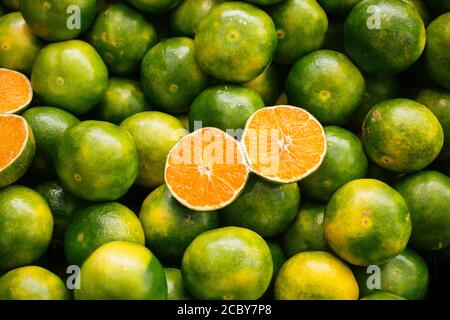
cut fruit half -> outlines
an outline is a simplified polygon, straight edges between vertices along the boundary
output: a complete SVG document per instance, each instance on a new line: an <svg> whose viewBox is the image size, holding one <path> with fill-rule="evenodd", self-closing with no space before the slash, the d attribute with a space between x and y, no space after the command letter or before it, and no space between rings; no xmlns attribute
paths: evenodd
<svg viewBox="0 0 450 320"><path fill-rule="evenodd" d="M0 189L13 183L24 175L32 161L35 153L35 141L31 129L24 118L20 116L7 114L0 114Z"/></svg>
<svg viewBox="0 0 450 320"><path fill-rule="evenodd" d="M216 128L202 128L186 136L176 144L168 154L165 171L165 181L172 195L183 205L196 211L209 211L223 208L235 200L245 186L249 173L240 143L228 134Z"/></svg>
<svg viewBox="0 0 450 320"><path fill-rule="evenodd" d="M265 179L279 183L291 183L301 180L319 168L326 154L326 138L322 125L306 110L297 107L281 105L283 106L266 107L254 113L248 120L242 136L241 142L244 148L244 152L251 171Z"/></svg>
<svg viewBox="0 0 450 320"><path fill-rule="evenodd" d="M4 68L0 68L0 114L9 113L18 113L23 110L29 105L31 101L33 96L33 92L31 84L29 80L26 76L19 72Z"/></svg>

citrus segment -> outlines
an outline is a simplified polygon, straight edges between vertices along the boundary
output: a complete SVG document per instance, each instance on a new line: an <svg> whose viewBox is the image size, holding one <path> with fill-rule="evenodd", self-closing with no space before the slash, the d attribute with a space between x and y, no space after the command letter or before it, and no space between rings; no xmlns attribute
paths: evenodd
<svg viewBox="0 0 450 320"><path fill-rule="evenodd" d="M288 183L298 181L315 171L323 161L326 151L326 139L322 125L307 111L300 108L289 106L275 106L261 109L252 115L246 125L242 138L244 150L251 171L269 180L282 183Z"/></svg>
<svg viewBox="0 0 450 320"><path fill-rule="evenodd" d="M244 187L248 176L248 169L245 163L239 142L219 129L213 128L202 128L188 135L178 142L169 153L165 170L165 180L169 189L174 197L184 205L192 209L208 211L223 208L233 201Z"/></svg>
<svg viewBox="0 0 450 320"><path fill-rule="evenodd" d="M25 119L19 116L6 114L0 115L0 188L4 187L16 181L25 174L25 173L33 159L35 152L35 144L33 135Z"/></svg>
<svg viewBox="0 0 450 320"><path fill-rule="evenodd" d="M28 106L32 99L33 93L30 81L26 76L16 71L0 68L0 113L15 113L20 111Z"/></svg>

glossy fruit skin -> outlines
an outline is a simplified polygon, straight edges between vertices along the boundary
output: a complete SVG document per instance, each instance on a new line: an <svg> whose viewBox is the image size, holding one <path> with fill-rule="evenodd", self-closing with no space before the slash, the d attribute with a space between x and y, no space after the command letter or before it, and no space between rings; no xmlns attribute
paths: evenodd
<svg viewBox="0 0 450 320"><path fill-rule="evenodd" d="M299 189L297 183L285 184L275 184L264 180L255 176L251 176L245 188L238 198L228 206L222 209L221 214L226 224L232 226L237 226L247 228L254 231L264 237L272 237L277 235L284 231L294 219L297 214L301 198Z"/></svg>
<svg viewBox="0 0 450 320"><path fill-rule="evenodd" d="M221 80L233 83L243 83L251 81L261 74L270 63L275 53L277 46L276 30L272 20L265 12L249 4L240 2L227 2L216 7L200 22L195 38L196 56L201 68L210 75Z"/></svg>
<svg viewBox="0 0 450 320"><path fill-rule="evenodd" d="M325 208L324 204L310 202L301 205L300 210L296 218L283 235L283 247L288 257L291 257L301 252L310 251L329 251L330 249L324 237L324 230L323 225Z"/></svg>
<svg viewBox="0 0 450 320"><path fill-rule="evenodd" d="M99 204L93 204L78 211L69 224L66 230L64 240L64 250L69 264L77 265L81 266L84 261L98 248L104 244L116 241L122 241L134 243L141 245L145 245L145 239L144 232L139 220L133 212L122 204L115 202L106 202Z"/></svg>
<svg viewBox="0 0 450 320"><path fill-rule="evenodd" d="M450 59L448 52L450 49L449 31L450 25L450 12L449 12L440 16L431 22L427 29L427 45L425 53L425 63L429 77L441 86L449 90L450 90L450 76L448 72L450 65Z"/></svg>
<svg viewBox="0 0 450 320"><path fill-rule="evenodd" d="M281 93L281 85L282 81L279 72L279 68L275 64L271 64L263 73L253 80L242 85L245 87L253 90L259 94L263 100L266 106L275 105L277 99Z"/></svg>
<svg viewBox="0 0 450 320"><path fill-rule="evenodd" d="M200 125L194 122L201 122L201 127L215 127L224 131L241 129L243 130L247 121L253 113L265 106L264 102L259 94L253 90L241 86L233 85L222 85L209 88L205 90L196 97L191 106L189 113L189 126L193 132Z"/></svg>
<svg viewBox="0 0 450 320"><path fill-rule="evenodd" d="M195 53L194 40L187 38L170 38L160 42L148 51L142 62L141 69L141 80L144 90L152 104L165 112L178 114L187 113L192 102L199 93L207 87L209 79L207 75L202 71L195 57Z"/></svg>
<svg viewBox="0 0 450 320"><path fill-rule="evenodd" d="M426 40L425 26L417 10L406 2L394 0L367 0L359 3L355 6L347 17L344 27L344 37L345 47L351 59L364 71L371 74L385 76L397 74L405 70L418 60L424 49Z"/></svg>
<svg viewBox="0 0 450 320"><path fill-rule="evenodd" d="M136 114L124 120L120 126L132 136L135 142L139 157L139 173L135 183L141 186L149 188L158 186L164 183L164 169L166 162L167 155L172 148L187 132L176 117L157 111L149 111Z"/></svg>
<svg viewBox="0 0 450 320"><path fill-rule="evenodd" d="M380 291L390 293L404 298L410 300L420 300L425 299L428 290L429 276L429 271L427 265L420 255L408 248L405 251L387 262L379 266L380 270L380 279L381 285L379 290L375 289L369 289L368 284L371 284L371 279L367 279L374 273L367 272L366 268L357 268L355 271L362 297Z"/></svg>
<svg viewBox="0 0 450 320"><path fill-rule="evenodd" d="M401 195L397 191L380 181L372 179L359 179L348 183L336 192L330 200L325 211L324 228L325 239L336 254L346 261L354 265L365 266L383 263L396 256L405 249L411 234L411 219L407 204Z"/></svg>
<svg viewBox="0 0 450 320"><path fill-rule="evenodd" d="M285 262L278 274L275 284L275 300L358 300L358 285L349 267L339 259L329 253L320 251L311 251L297 254Z"/></svg>
<svg viewBox="0 0 450 320"><path fill-rule="evenodd" d="M170 22L171 30L173 34L179 36L194 37L199 23L213 8L222 3L226 0L183 0L171 13L170 18Z"/></svg>
<svg viewBox="0 0 450 320"><path fill-rule="evenodd" d="M401 0L409 4L414 7L421 17L425 25L426 26L430 21L430 13L427 6L425 5L423 0Z"/></svg>
<svg viewBox="0 0 450 320"><path fill-rule="evenodd" d="M442 89L436 87L434 88L422 89L417 95L415 100L424 105L428 108L433 112L440 122L443 128L444 132L444 145L441 152L439 158L444 160L446 159L450 159L450 91Z"/></svg>
<svg viewBox="0 0 450 320"><path fill-rule="evenodd" d="M0 189L10 185L18 180L25 175L33 160L36 152L36 145L34 136L31 128L27 123L28 131L28 137L24 147L16 159L8 166L0 170Z"/></svg>
<svg viewBox="0 0 450 320"><path fill-rule="evenodd" d="M276 27L278 39L278 45L274 60L276 63L289 65L294 63L303 56L313 51L320 49L324 41L328 26L328 19L322 7L314 0L287 0L269 9L269 13Z"/></svg>
<svg viewBox="0 0 450 320"><path fill-rule="evenodd" d="M133 243L118 241L105 244L99 248L86 260L81 269L81 274L80 289L74 291L76 300L165 300L167 297L167 286L164 269L154 254L149 250L143 246ZM128 272L123 272L125 268Z"/></svg>
<svg viewBox="0 0 450 320"><path fill-rule="evenodd" d="M333 126L324 127L327 143L327 153L319 169L301 181L300 186L305 195L313 200L327 202L336 191L346 183L356 179L364 178L367 172L368 166L368 162L361 143L358 137L349 131L339 127Z"/></svg>
<svg viewBox="0 0 450 320"><path fill-rule="evenodd" d="M140 112L148 111L152 110L150 103L144 93L141 84L137 81L125 78L110 78L108 88L98 109L99 116L101 120L113 123L119 125L122 121L131 116Z"/></svg>
<svg viewBox="0 0 450 320"><path fill-rule="evenodd" d="M167 300L193 300L193 297L185 287L183 281L181 272L179 269L171 268L164 268L167 284L168 291Z"/></svg>
<svg viewBox="0 0 450 320"><path fill-rule="evenodd" d="M45 253L52 237L53 227L53 219L51 211L43 197L35 191L27 187L16 185L0 190L0 230L2 230L0 237L0 251L2 258L0 261L0 270L3 271L29 264L38 259Z"/></svg>
<svg viewBox="0 0 450 320"><path fill-rule="evenodd" d="M449 207L450 199L450 178L442 173L435 171L420 171L422 172L407 176L398 182L395 186L396 190L402 194L406 201L410 210L413 228L411 238L411 245L420 250L440 250L450 245L450 211Z"/></svg>
<svg viewBox="0 0 450 320"><path fill-rule="evenodd" d="M392 99L378 104L370 110L364 122L362 132L362 139L365 150L369 158L378 165L389 170L402 173L408 173L421 170L428 166L439 154L442 148L444 140L444 135L442 127L437 118L429 109L417 102L406 99Z"/></svg>
<svg viewBox="0 0 450 320"><path fill-rule="evenodd" d="M97 13L97 0L27 0L21 2L20 9L27 23L36 35L48 41L53 42L73 39L79 36L87 30L88 30L94 20ZM79 25L76 23L77 17L79 20Z"/></svg>
<svg viewBox="0 0 450 320"><path fill-rule="evenodd" d="M57 275L43 268L35 266L27 266L12 270L0 277L0 300L69 300L70 296L69 292L64 283Z"/></svg>
<svg viewBox="0 0 450 320"><path fill-rule="evenodd" d="M318 0L318 2L324 9L327 13L333 16L345 16L357 3L361 1L362 0Z"/></svg>
<svg viewBox="0 0 450 320"><path fill-rule="evenodd" d="M147 13L158 14L168 11L173 8L177 6L181 1L182 0L127 0L128 3L135 7L135 8Z"/></svg>
<svg viewBox="0 0 450 320"><path fill-rule="evenodd" d="M27 110L22 116L25 118L32 129L36 144L36 154L31 169L38 175L40 174L48 178L53 178L56 174L54 168L53 158L57 148L57 146L65 131L70 127L80 122L79 119L64 110L52 107L34 107ZM40 172L45 171L44 174Z"/></svg>
<svg viewBox="0 0 450 320"><path fill-rule="evenodd" d="M111 73L121 75L131 74L139 69L140 63L147 51L157 43L157 35L156 30L152 24L141 14L123 3L117 3L111 5L99 14L88 35L89 42L98 52L102 57Z"/></svg>
<svg viewBox="0 0 450 320"><path fill-rule="evenodd" d="M188 246L196 237L204 232L215 229L219 227L219 216L216 211L208 212L201 212L192 210L183 206L173 197L165 184L163 184L152 192L144 201L140 210L139 217L144 229L147 245L157 256L163 259L171 261L181 261L183 254Z"/></svg>
<svg viewBox="0 0 450 320"><path fill-rule="evenodd" d="M401 96L401 91L400 82L397 78L393 77L378 78L367 75L365 76L366 90L362 102L353 115L349 123L349 127L356 132L361 132L362 126L365 119L371 108L377 104L382 102L385 100L397 98Z"/></svg>
<svg viewBox="0 0 450 320"><path fill-rule="evenodd" d="M365 89L365 82L361 73L355 65L343 54L335 51L327 50L319 50L305 56L295 63L288 76L286 83L286 91L289 102L298 107L304 108L310 112L324 125L342 125L349 121L352 115L356 110L362 101Z"/></svg>
<svg viewBox="0 0 450 320"><path fill-rule="evenodd" d="M134 182L138 174L139 166L138 155L135 144L130 134L124 129L109 123L98 121L84 121L66 130L58 146L55 158L55 166L59 177L64 187L70 192L81 199L93 201L110 201L118 199L125 194Z"/></svg>
<svg viewBox="0 0 450 320"><path fill-rule="evenodd" d="M359 300L406 300L406 299L396 295L390 293L384 292L376 292L365 296Z"/></svg>
<svg viewBox="0 0 450 320"><path fill-rule="evenodd" d="M23 18L21 12L12 12L1 16L0 21L0 67L15 70L26 74L30 74L34 63L40 51L44 45L44 42L33 34Z"/></svg>
<svg viewBox="0 0 450 320"><path fill-rule="evenodd" d="M55 180L51 180L40 183L34 188L46 201L53 215L54 225L52 245L58 249L63 247L64 234L70 221L79 210L87 204L86 202L74 196L65 190L59 181Z"/></svg>
<svg viewBox="0 0 450 320"><path fill-rule="evenodd" d="M257 299L263 295L270 283L273 270L271 252L265 241L255 233L247 229L236 227L226 227L203 233L190 244L183 257L181 269L184 282L189 291L198 299L228 300L250 300Z"/></svg>
<svg viewBox="0 0 450 320"><path fill-rule="evenodd" d="M84 114L91 110L101 101L108 86L108 71L103 61L94 48L87 43L79 40L72 40L70 41L60 42L48 45L41 51L34 64L31 79L33 88L43 103L64 109L76 115Z"/></svg>

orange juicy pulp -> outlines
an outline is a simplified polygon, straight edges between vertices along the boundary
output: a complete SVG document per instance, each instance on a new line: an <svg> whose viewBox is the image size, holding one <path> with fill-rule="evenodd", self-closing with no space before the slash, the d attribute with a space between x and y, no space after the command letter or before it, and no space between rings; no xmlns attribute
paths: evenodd
<svg viewBox="0 0 450 320"><path fill-rule="evenodd" d="M214 128L202 128L185 137L175 145L168 155L165 172L165 181L173 196L184 205L195 210L215 210L224 207L232 202L238 195L245 185L249 172L239 142L221 130Z"/></svg>
<svg viewBox="0 0 450 320"><path fill-rule="evenodd" d="M14 161L18 157L25 145L27 140L28 134L27 124L25 120L21 116L2 114L4 115L0 115L0 171L6 167Z"/></svg>
<svg viewBox="0 0 450 320"><path fill-rule="evenodd" d="M269 180L281 183L289 183L298 181L315 171L322 164L326 151L326 139L322 125L308 112L300 108L289 106L277 106L264 108L256 112L247 122L242 138L245 154L251 171Z"/></svg>
<svg viewBox="0 0 450 320"><path fill-rule="evenodd" d="M31 102L32 96L32 89L31 84L28 78L22 74L18 72L12 70L0 68L0 113L12 113L16 112L25 107Z"/></svg>

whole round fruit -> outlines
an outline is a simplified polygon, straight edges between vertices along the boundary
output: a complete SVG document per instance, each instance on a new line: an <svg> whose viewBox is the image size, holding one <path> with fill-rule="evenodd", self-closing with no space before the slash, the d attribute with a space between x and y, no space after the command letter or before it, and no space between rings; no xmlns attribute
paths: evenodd
<svg viewBox="0 0 450 320"><path fill-rule="evenodd" d="M199 126L194 122L201 122L201 127L215 127L224 131L231 130L243 129L247 121L253 113L265 106L264 102L261 97L254 90L235 85L222 85L208 88L195 98L191 106L189 114L189 126L193 132Z"/></svg>
<svg viewBox="0 0 450 320"><path fill-rule="evenodd" d="M243 86L247 88L252 89L260 95L264 102L266 106L274 105L281 92L282 81L279 72L279 68L274 64L270 64L268 68L261 74L258 77L251 81L243 84Z"/></svg>
<svg viewBox="0 0 450 320"><path fill-rule="evenodd" d="M371 108L377 104L386 100L391 99L397 98L401 95L401 91L400 82L396 77L392 77L378 78L370 76L365 76L366 90L364 94L363 101L352 116L349 125L353 131L360 133L362 128L363 123L365 119Z"/></svg>
<svg viewBox="0 0 450 320"><path fill-rule="evenodd" d="M159 257L167 260L180 262L186 249L195 238L202 233L219 227L219 217L217 212L200 212L189 209L180 204L171 194L167 186L163 184L152 192L144 201L140 210L139 217L144 229L147 246Z"/></svg>
<svg viewBox="0 0 450 320"><path fill-rule="evenodd" d="M361 1L362 0L318 0L319 3L324 9L328 14L335 16L345 16L357 3Z"/></svg>
<svg viewBox="0 0 450 320"><path fill-rule="evenodd" d="M415 8L404 1L392 0L366 0L358 3L347 16L344 27L344 42L346 50L353 61L366 72L377 75L387 76L397 74L404 71L419 59L425 47L426 37L425 27L421 17Z"/></svg>
<svg viewBox="0 0 450 320"><path fill-rule="evenodd" d="M60 42L48 45L41 51L34 64L31 78L33 89L42 101L48 105L62 108L76 115L80 115L89 111L101 102L108 85L108 71L103 61L94 48L87 43L79 40L70 40L72 41Z"/></svg>
<svg viewBox="0 0 450 320"><path fill-rule="evenodd" d="M427 43L424 61L430 78L443 87L450 90L450 75L448 71L450 67L450 59L448 52L450 49L450 41L449 37L450 31L450 11L448 13L441 15L430 23L427 29Z"/></svg>
<svg viewBox="0 0 450 320"><path fill-rule="evenodd" d="M274 23L264 11L249 4L241 2L227 2L214 8L199 24L195 39L195 43L197 60L204 71L214 77L224 81L236 83L244 83L252 80L262 73L270 63L275 53L277 46L277 38Z"/></svg>
<svg viewBox="0 0 450 320"><path fill-rule="evenodd" d="M89 42L97 51L102 57L111 73L123 75L133 73L139 69L140 63L147 51L157 43L157 34L153 25L142 15L133 9L122 3L116 3L111 5L98 15L96 20L88 35Z"/></svg>
<svg viewBox="0 0 450 320"><path fill-rule="evenodd" d="M135 142L139 157L139 173L135 183L144 187L156 187L164 183L164 169L166 162L167 155L172 148L187 132L177 118L161 112L151 111L138 113L132 116L123 121L120 126L131 134Z"/></svg>
<svg viewBox="0 0 450 320"><path fill-rule="evenodd" d="M134 243L117 241L105 244L92 253L81 268L80 279L80 289L75 290L75 300L165 300L167 297L167 286L164 269L152 252L143 246Z"/></svg>
<svg viewBox="0 0 450 320"><path fill-rule="evenodd" d="M181 272L179 269L171 268L164 268L168 291L167 300L192 300L193 298L189 292L185 287L183 281Z"/></svg>
<svg viewBox="0 0 450 320"><path fill-rule="evenodd" d="M31 73L32 67L40 51L44 45L43 41L33 34L23 18L21 12L13 12L0 17L0 67L19 71L27 74Z"/></svg>
<svg viewBox="0 0 450 320"><path fill-rule="evenodd" d="M310 251L328 251L329 249L324 237L324 229L323 225L324 219L325 205L311 202L310 203L302 204L299 212L296 218L283 235L283 247L288 257L291 257L301 252Z"/></svg>
<svg viewBox="0 0 450 320"><path fill-rule="evenodd" d="M371 276L373 273L364 268L356 268L355 273L360 289L361 295L364 296L377 292L387 292L404 298L410 300L420 300L426 297L428 289L429 277L429 273L427 265L420 255L408 248L405 251L387 262L379 266L380 271L379 276L380 285L379 289L372 289L373 281Z"/></svg>
<svg viewBox="0 0 450 320"><path fill-rule="evenodd" d="M64 234L70 221L81 208L86 205L86 202L74 196L65 190L59 181L52 180L50 181L46 181L41 183L36 186L35 190L43 196L47 203L52 213L54 222L53 241L58 248L63 246Z"/></svg>
<svg viewBox="0 0 450 320"><path fill-rule="evenodd" d="M57 108L49 107L34 107L26 111L23 116L31 127L32 128L36 143L36 153L31 170L35 172L38 175L48 177L52 177L56 176L54 168L53 158L60 140L65 131L70 127L81 122L77 118L68 112Z"/></svg>
<svg viewBox="0 0 450 320"><path fill-rule="evenodd" d="M440 122L443 128L444 132L444 145L441 152L439 158L444 159L450 159L450 91L438 88L431 88L427 89L423 89L417 94L416 100L420 103L424 105L428 108L433 112Z"/></svg>
<svg viewBox="0 0 450 320"><path fill-rule="evenodd" d="M301 196L297 183L283 184L275 184L252 175L240 196L231 204L221 210L221 214L224 220L227 225L243 227L253 230L263 237L271 237L279 234L285 230L297 215Z"/></svg>
<svg viewBox="0 0 450 320"><path fill-rule="evenodd" d="M99 204L93 204L82 209L76 214L70 222L65 233L64 242L64 250L69 264L82 266L81 265L89 256L93 252L98 248L107 243L117 241L122 241L135 243L141 245L145 245L145 238L143 229L137 216L129 209L120 203L114 202L107 202Z"/></svg>
<svg viewBox="0 0 450 320"><path fill-rule="evenodd" d="M275 284L275 300L357 300L359 291L356 280L348 266L340 260L329 253L318 251L300 253L291 258L284 263L279 272Z"/></svg>
<svg viewBox="0 0 450 320"><path fill-rule="evenodd" d="M405 99L395 99L391 100L387 100L378 104L370 110L363 124L362 135L363 144L368 157L374 162L382 167L396 172L407 173L421 170L428 166L439 154L442 148L444 140L444 135L442 127L435 115L427 108L421 104L411 100Z"/></svg>
<svg viewBox="0 0 450 320"><path fill-rule="evenodd" d="M411 219L407 204L403 198L397 191L380 181L372 179L359 179L348 183L341 188L333 195L328 204L325 212L324 227L325 238L335 253L347 262L355 265L364 266L383 263L396 256L405 249L411 234Z"/></svg>
<svg viewBox="0 0 450 320"><path fill-rule="evenodd" d="M314 0L286 0L277 5L270 8L269 13L275 25L278 39L278 46L274 57L274 61L281 64L289 65L295 62L303 56L313 51L320 49L324 41L328 26L328 19L322 7Z"/></svg>
<svg viewBox="0 0 450 320"><path fill-rule="evenodd" d="M420 250L440 250L450 245L450 208L448 204L450 203L450 178L442 173L435 171L420 171L422 172L407 176L398 182L395 186L396 190L403 196L407 203L410 211L412 224L411 245Z"/></svg>
<svg viewBox="0 0 450 320"><path fill-rule="evenodd" d="M273 269L271 253L267 243L257 234L247 229L236 227L226 227L202 233L188 247L183 257L181 269L184 282L189 291L198 299L246 300L259 299L270 285Z"/></svg>
<svg viewBox="0 0 450 320"><path fill-rule="evenodd" d="M59 177L64 187L76 196L83 199L93 201L109 201L118 199L125 194L135 181L139 170L139 161L136 146L130 134L125 130L110 123L98 121L83 121L65 131L58 146L55 157L55 166Z"/></svg>
<svg viewBox="0 0 450 320"><path fill-rule="evenodd" d="M97 0L27 0L21 2L20 9L27 23L36 35L48 41L53 42L73 39L79 36L87 30L88 30L94 20L97 13Z"/></svg>
<svg viewBox="0 0 450 320"><path fill-rule="evenodd" d="M37 192L27 187L15 185L0 190L0 230L2 230L0 237L0 271L8 270L17 267L29 264L38 259L46 252L52 236L53 228L53 219L52 214L44 198Z"/></svg>
<svg viewBox="0 0 450 320"><path fill-rule="evenodd" d="M177 6L181 1L182 0L127 0L128 4L129 3L136 8L147 13L158 14L168 11L173 8Z"/></svg>
<svg viewBox="0 0 450 320"><path fill-rule="evenodd" d="M184 113L188 111L192 102L199 93L207 87L208 83L208 77L200 68L199 64L195 58L195 53L194 40L187 38L170 38L160 42L148 51L142 62L141 69L141 80L144 90L151 102L162 110L171 113Z"/></svg>
<svg viewBox="0 0 450 320"><path fill-rule="evenodd" d="M124 78L109 78L109 85L101 103L98 108L99 116L101 120L113 123L118 125L124 120L129 117L140 112L149 111L151 110L150 104L143 91L141 84L137 81Z"/></svg>
<svg viewBox="0 0 450 320"><path fill-rule="evenodd" d="M329 126L324 128L327 142L327 153L319 169L301 181L300 186L307 196L314 200L327 202L336 191L346 183L356 179L364 178L367 172L368 166L368 162L361 143L358 137L349 131L336 126Z"/></svg>
<svg viewBox="0 0 450 320"><path fill-rule="evenodd" d="M35 266L27 266L12 270L0 277L0 300L68 300L70 296L69 292L64 283L57 275L43 268Z"/></svg>
<svg viewBox="0 0 450 320"><path fill-rule="evenodd" d="M304 108L310 112L323 124L330 124L339 125L347 123L362 101L365 89L365 82L363 76L355 65L343 54L338 52L327 50L320 50L312 53L302 58L295 63L289 74L286 84L286 91L289 102L296 106Z"/></svg>
<svg viewBox="0 0 450 320"><path fill-rule="evenodd" d="M194 37L197 30L198 25L203 18L206 17L211 10L218 5L226 1L224 0L184 0L171 12L170 19L170 24L171 30L173 34L179 36Z"/></svg>

